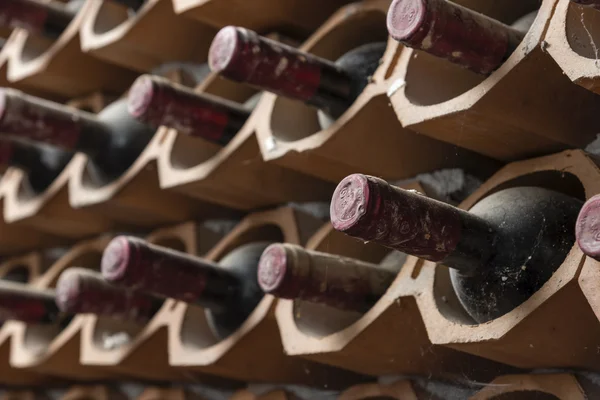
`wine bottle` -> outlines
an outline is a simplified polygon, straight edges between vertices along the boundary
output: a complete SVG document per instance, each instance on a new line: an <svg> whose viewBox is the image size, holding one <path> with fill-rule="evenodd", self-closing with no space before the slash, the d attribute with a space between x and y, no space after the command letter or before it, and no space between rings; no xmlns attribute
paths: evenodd
<svg viewBox="0 0 600 400"><path fill-rule="evenodd" d="M138 122L128 114L127 99L121 99L112 103L96 116L92 114L23 93L14 89L0 88L0 135L13 136L28 142L47 144L68 152L80 151L88 155L94 179L103 184L114 180L130 167L152 138L154 130Z"/></svg>
<svg viewBox="0 0 600 400"><path fill-rule="evenodd" d="M251 110L247 109L236 103L205 93L196 93L191 89L158 76L142 75L133 84L128 95L128 109L130 114L139 121L156 128L162 125L175 129L184 134L202 138L225 146L242 127L250 115Z"/></svg>
<svg viewBox="0 0 600 400"><path fill-rule="evenodd" d="M231 80L245 83L276 94L304 102L323 111L330 117L337 118L350 106L367 85L371 76L378 67L386 46L384 42L370 43L356 48L348 52L335 62L313 55L276 41L263 37L252 31L241 27L228 26L220 30L214 38L209 51L209 65L211 70Z"/></svg>
<svg viewBox="0 0 600 400"><path fill-rule="evenodd" d="M270 243L264 242L254 242L238 247L226 255L217 263L146 242L138 238L127 236L119 236L112 240L104 251L101 264L102 273L106 281L132 289L172 298L205 308L208 321L214 334L220 338L225 338L238 329L254 309L264 294L258 286L256 274L259 259L263 251Z"/></svg>
<svg viewBox="0 0 600 400"><path fill-rule="evenodd" d="M517 187L500 190L485 197L468 211L434 200L415 192L397 188L378 178L355 173L343 179L334 191L330 207L331 221L335 229L362 240L371 241L449 267L454 290L463 306L476 322L483 323L502 316L521 304L544 285L562 263L575 242L575 224L582 202L565 194L538 187Z"/></svg>
<svg viewBox="0 0 600 400"><path fill-rule="evenodd" d="M26 174L25 179L25 186L35 194L39 194L46 190L62 171L72 158L72 154L47 146L34 145L10 140L0 139L0 166L4 168L11 166L21 169Z"/></svg>
<svg viewBox="0 0 600 400"><path fill-rule="evenodd" d="M55 295L53 290L49 289L39 289L19 283L0 280L0 320L4 321L9 320L16 320L28 323L43 324L53 324L61 321L65 318L60 312L55 302Z"/></svg>
<svg viewBox="0 0 600 400"><path fill-rule="evenodd" d="M447 60L479 74L486 75L490 74L502 65L519 45L525 34L521 31L481 14L447 0L394 0L390 6L387 18L387 25L390 36L404 45Z"/></svg>
<svg viewBox="0 0 600 400"><path fill-rule="evenodd" d="M56 304L61 312L71 315L83 313L89 313L121 320L131 320L143 324L148 322L162 306L163 300L147 294L121 288L106 282L100 273L89 269L73 267L65 270L60 276L56 285Z"/></svg>
<svg viewBox="0 0 600 400"><path fill-rule="evenodd" d="M33 34L43 35L51 39L57 39L67 27L75 16L77 10L72 10L64 4L53 2L43 3L38 0L4 0L0 2L0 24L8 28L22 28Z"/></svg>
<svg viewBox="0 0 600 400"><path fill-rule="evenodd" d="M575 3L582 6L594 8L598 10L600 10L600 0L571 0L571 2Z"/></svg>
<svg viewBox="0 0 600 400"><path fill-rule="evenodd" d="M403 262L395 262L390 264L386 259L379 265L361 261L356 259L316 251L306 250L299 246L290 244L272 244L262 254L258 268L258 281L261 288L264 292L278 297L292 300L297 299L326 305L342 310L361 312L367 312L388 289L402 266ZM396 258L397 251L390 254Z"/></svg>

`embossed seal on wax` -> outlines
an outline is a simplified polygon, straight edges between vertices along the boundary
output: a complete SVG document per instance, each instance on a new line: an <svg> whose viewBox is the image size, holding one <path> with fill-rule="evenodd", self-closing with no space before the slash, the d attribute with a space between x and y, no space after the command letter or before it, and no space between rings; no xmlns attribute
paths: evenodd
<svg viewBox="0 0 600 400"><path fill-rule="evenodd" d="M259 262L258 273L258 282L262 290L266 293L271 293L275 292L278 297L290 298L294 295L287 292L285 283L285 279L287 275L287 258L285 248L277 244L273 244L266 248L261 257Z"/></svg>
<svg viewBox="0 0 600 400"><path fill-rule="evenodd" d="M576 236L577 242L581 250L588 256L600 262L600 195L595 195L584 204L578 216L576 226Z"/></svg>

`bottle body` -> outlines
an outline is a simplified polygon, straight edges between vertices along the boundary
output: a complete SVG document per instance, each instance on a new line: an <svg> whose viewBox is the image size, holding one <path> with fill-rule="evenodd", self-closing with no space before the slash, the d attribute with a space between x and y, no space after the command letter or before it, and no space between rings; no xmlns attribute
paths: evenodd
<svg viewBox="0 0 600 400"><path fill-rule="evenodd" d="M0 165L11 166L18 168L24 171L25 175L25 186L35 195L39 194L45 191L60 174L72 158L72 154L49 146L36 145L0 139Z"/></svg>

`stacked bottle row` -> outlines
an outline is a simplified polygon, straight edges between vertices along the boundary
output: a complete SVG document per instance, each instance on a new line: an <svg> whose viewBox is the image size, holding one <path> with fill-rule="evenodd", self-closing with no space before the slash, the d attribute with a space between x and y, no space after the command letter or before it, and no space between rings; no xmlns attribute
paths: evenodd
<svg viewBox="0 0 600 400"><path fill-rule="evenodd" d="M343 400L387 399L392 400L426 400L442 394L468 400L478 400L502 398L531 398L569 400L581 400L594 398L599 389L584 378L573 375L556 373L539 375L507 375L496 378L489 387L482 389L470 386L422 380L412 381L401 379L384 383L367 383L355 385L341 391L308 389L299 387L291 388L279 388L270 385L256 386L239 389L233 388L219 389L197 386L161 387L147 387L137 384L127 384L119 386L91 385L79 385L68 388L42 391L23 390L19 391L9 391L0 395L0 399L11 400L134 400L148 400L152 399L169 400Z"/></svg>
<svg viewBox="0 0 600 400"><path fill-rule="evenodd" d="M347 5L330 2L314 14L314 5L303 3L310 14L292 17L293 1L274 11L270 0L238 21L218 10L225 0L180 3L163 0L140 4L90 1L64 5L52 3L42 25L29 25L26 12L2 11L25 30L15 29L5 47L10 85L56 100L101 90L109 92L105 101L76 100L72 105L99 113L95 116L9 90L3 90L2 140L24 139L28 144L9 142L4 151L6 164L20 166L27 173L8 171L2 182L3 216L0 250L9 253L89 236L112 229L142 229L208 215L229 216L290 201L328 200L335 184L345 176L357 171L391 180L402 179L441 168L459 167L485 178L503 162L589 144L598 130L595 113L600 97L570 82L546 51L546 28L551 22L552 1L541 3L513 2L496 7L469 1L470 9L448 2L367 0ZM10 77L15 53L40 39L51 46L34 60L37 66L57 66L45 76L35 72L35 80L55 85L66 91L23 85ZM437 46L422 46L422 37L434 19L463 14L455 37L464 37L472 27L480 32L483 44L465 40L459 43L444 42L444 31L431 33L442 41ZM85 72L85 88L77 91L56 76L67 73L69 83ZM166 33L159 41L149 33L160 21ZM76 57L83 57L101 66L102 74ZM57 61L59 52L68 48L69 61ZM90 78L108 75L111 85ZM14 66L15 70L32 72L34 67ZM25 10L31 1L13 1ZM65 65L77 65L76 71L62 71ZM47 56L55 61L44 63L38 58ZM39 128L29 129L35 118ZM94 46L88 36L98 36ZM135 76L148 71L155 76ZM415 13L417 19L404 18Z"/></svg>
<svg viewBox="0 0 600 400"><path fill-rule="evenodd" d="M453 379L459 376L487 383L500 374L517 370L557 368L594 371L599 360L600 306L596 292L597 261L581 252L595 257L598 209L593 198L581 210L588 193L598 193L598 166L584 151L567 151L554 155L512 163L501 169L457 207L426 196L428 190L417 181L407 181L397 188L378 178L355 174L342 179L331 198L329 223L291 206L250 214L222 237L208 226L192 222L158 230L144 238L130 235L106 235L80 243L59 256L31 286L4 283L0 292L0 309L7 321L0 331L0 346L5 346L1 378L12 384L41 381L50 376L81 380L106 379L118 375L143 379L203 382L222 385L231 382L261 382L341 388L371 376L416 375ZM45 257L35 254L8 261L4 269L42 270Z"/></svg>

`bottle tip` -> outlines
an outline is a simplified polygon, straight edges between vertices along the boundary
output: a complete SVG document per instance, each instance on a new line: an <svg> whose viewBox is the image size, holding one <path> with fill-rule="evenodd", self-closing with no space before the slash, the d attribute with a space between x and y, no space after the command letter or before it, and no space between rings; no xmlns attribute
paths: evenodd
<svg viewBox="0 0 600 400"><path fill-rule="evenodd" d="M55 293L56 304L62 312L71 313L75 313L79 312L83 290L84 269L80 268L69 268L62 272L56 284Z"/></svg>
<svg viewBox="0 0 600 400"><path fill-rule="evenodd" d="M387 28L390 35L397 41L405 41L410 39L423 25L426 21L427 11L427 6L425 0L394 0L390 5L387 16Z"/></svg>
<svg viewBox="0 0 600 400"><path fill-rule="evenodd" d="M330 219L334 229L343 232L355 227L360 224L362 217L367 213L369 198L369 184L366 176L361 174L352 174L343 179L338 185L334 191L330 205Z"/></svg>
<svg viewBox="0 0 600 400"><path fill-rule="evenodd" d="M113 238L104 251L101 260L101 269L102 275L107 281L114 282L123 280L126 277L128 268L130 263L131 245L127 237L123 236Z"/></svg>
<svg viewBox="0 0 600 400"><path fill-rule="evenodd" d="M285 292L284 283L288 270L286 248L281 244L272 244L265 249L260 258L257 271L259 285L264 292L270 294L280 297L287 297Z"/></svg>
<svg viewBox="0 0 600 400"><path fill-rule="evenodd" d="M239 53L240 47L240 41L239 28L232 26L226 26L219 31L214 38L209 49L208 62L211 71L219 73L224 72L236 67L236 57Z"/></svg>
<svg viewBox="0 0 600 400"><path fill-rule="evenodd" d="M598 260L600 259L600 195L596 195L587 201L582 208L577 219L576 226L576 236L577 242L581 250L588 256Z"/></svg>
<svg viewBox="0 0 600 400"><path fill-rule="evenodd" d="M142 75L136 79L130 88L127 99L128 113L135 118L143 118L148 112L153 100L155 92L155 86L151 75Z"/></svg>

